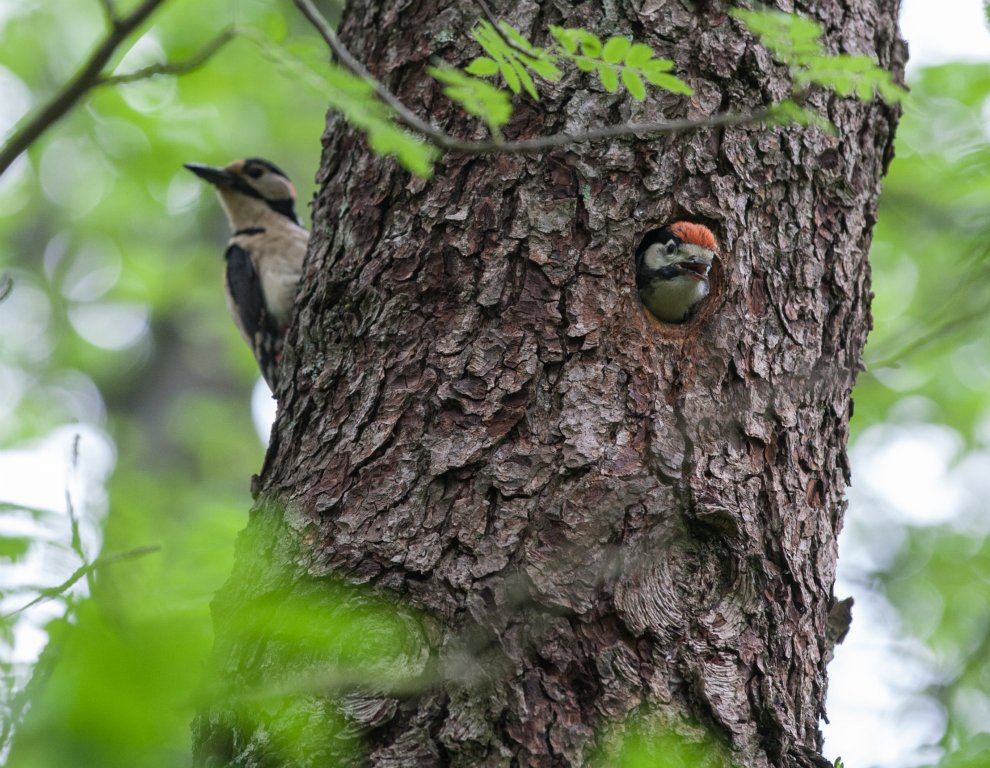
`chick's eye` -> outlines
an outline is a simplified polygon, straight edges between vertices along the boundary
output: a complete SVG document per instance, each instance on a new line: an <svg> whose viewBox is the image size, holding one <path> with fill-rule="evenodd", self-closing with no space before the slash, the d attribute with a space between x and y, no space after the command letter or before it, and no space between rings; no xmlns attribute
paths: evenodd
<svg viewBox="0 0 990 768"><path fill-rule="evenodd" d="M246 175L252 178L257 179L262 175L263 171L256 166L252 166L244 170Z"/></svg>
<svg viewBox="0 0 990 768"><path fill-rule="evenodd" d="M673 255L677 250L677 244L675 241L671 241L666 244L666 254Z"/></svg>

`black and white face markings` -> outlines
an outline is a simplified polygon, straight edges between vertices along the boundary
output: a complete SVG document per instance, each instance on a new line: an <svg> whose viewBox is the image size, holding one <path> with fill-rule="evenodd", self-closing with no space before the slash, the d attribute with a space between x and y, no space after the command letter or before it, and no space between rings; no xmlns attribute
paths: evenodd
<svg viewBox="0 0 990 768"><path fill-rule="evenodd" d="M233 189L248 195L262 199L270 208L293 221L298 221L294 208L296 193L295 188L285 173L275 164L260 158L250 158L230 164L225 170L229 171L234 178Z"/></svg>
<svg viewBox="0 0 990 768"><path fill-rule="evenodd" d="M295 188L282 170L271 162L257 158L236 161L222 168L193 163L186 164L186 168L216 187L232 219L241 217L235 211L251 211L250 207L237 201L238 197L261 201L271 210L296 224L300 223L294 209L296 194Z"/></svg>
<svg viewBox="0 0 990 768"><path fill-rule="evenodd" d="M646 234L636 250L636 282L642 302L652 314L662 321L680 323L688 316L695 304L709 294L709 274L717 245L714 235L706 226L689 222L676 222Z"/></svg>
<svg viewBox="0 0 990 768"><path fill-rule="evenodd" d="M683 241L673 233L668 226L648 233L639 246L637 254L637 268L638 277L647 275L654 276L657 271L670 267L680 261L679 250ZM671 273L668 277L673 277L675 273Z"/></svg>

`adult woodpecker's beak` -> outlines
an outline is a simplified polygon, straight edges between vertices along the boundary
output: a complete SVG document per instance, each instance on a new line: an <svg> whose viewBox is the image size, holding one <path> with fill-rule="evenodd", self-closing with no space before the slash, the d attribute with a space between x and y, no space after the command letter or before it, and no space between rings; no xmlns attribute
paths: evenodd
<svg viewBox="0 0 990 768"><path fill-rule="evenodd" d="M211 184L219 188L230 188L234 183L235 177L231 172L221 168L215 168L207 165L195 163L185 163L184 167Z"/></svg>

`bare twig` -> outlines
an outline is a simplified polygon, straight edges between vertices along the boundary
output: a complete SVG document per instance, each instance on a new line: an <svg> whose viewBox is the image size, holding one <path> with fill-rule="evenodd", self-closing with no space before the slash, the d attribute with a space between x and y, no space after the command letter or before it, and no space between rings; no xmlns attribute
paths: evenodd
<svg viewBox="0 0 990 768"><path fill-rule="evenodd" d="M0 303L2 303L10 294L13 288L13 279L6 273L0 276Z"/></svg>
<svg viewBox="0 0 990 768"><path fill-rule="evenodd" d="M575 133L558 133L532 139L509 141L500 144L494 141L472 142L472 147L464 154L482 154L501 153L532 154L563 146L587 143L613 138L670 134L708 128L728 127L758 122L769 116L769 110L761 109L750 113L740 114L725 113L701 120L681 119L649 123L628 123Z"/></svg>
<svg viewBox="0 0 990 768"><path fill-rule="evenodd" d="M110 27L106 35L73 77L34 115L21 122L0 151L0 176L4 173L14 161L46 131L64 116L85 95L96 86L137 80L139 74L146 77L158 74L172 74L188 71L200 65L230 39L232 32L223 33L213 40L203 51L185 62L148 67L140 72L117 76L108 76L101 73L116 50L165 0L144 0L129 15L118 17L111 0L101 0Z"/></svg>
<svg viewBox="0 0 990 768"><path fill-rule="evenodd" d="M54 587L39 589L38 596L20 608L2 616L3 621L9 619L44 601L57 597L65 592L81 579L88 576L99 569L116 563L141 557L157 552L161 549L160 545L146 545L99 558L91 563L81 566L64 582Z"/></svg>
<svg viewBox="0 0 990 768"><path fill-rule="evenodd" d="M165 0L144 0L132 13L116 20L105 37L72 79L36 114L16 130L0 152L0 174L4 173L11 163L50 127L67 113L75 103L95 85L103 68L119 45Z"/></svg>
<svg viewBox="0 0 990 768"><path fill-rule="evenodd" d="M309 0L294 0L295 4L324 39L337 61L352 73L366 80L382 100L395 110L395 118L398 123L420 134L436 146L444 150L465 155L482 155L500 153L524 154L539 153L553 148L620 137L671 134L700 129L734 126L761 121L769 115L769 110L761 109L745 114L724 114L700 120L683 119L640 124L630 123L575 133L559 133L527 140L505 141L493 139L479 141L459 139L435 127L418 116L407 107L365 68L342 43L326 20Z"/></svg>
<svg viewBox="0 0 990 768"><path fill-rule="evenodd" d="M176 62L167 62L150 66L128 73L117 75L100 76L93 86L111 86L130 83L161 75L178 75L190 72L202 66L228 42L236 36L234 29L227 29L219 34L199 51L192 56L184 60Z"/></svg>
<svg viewBox="0 0 990 768"><path fill-rule="evenodd" d="M165 0L144 0L132 13L116 20L102 41L70 81L36 114L18 127L0 151L0 176L4 173L17 157L23 152L49 128L69 111L75 103L95 85L103 68L120 44L162 4Z"/></svg>

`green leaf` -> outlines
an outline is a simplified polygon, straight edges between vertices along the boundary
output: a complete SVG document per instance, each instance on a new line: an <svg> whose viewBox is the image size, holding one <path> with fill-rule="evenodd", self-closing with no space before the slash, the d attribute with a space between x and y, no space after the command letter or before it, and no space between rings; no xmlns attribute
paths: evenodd
<svg viewBox="0 0 990 768"><path fill-rule="evenodd" d="M477 57L466 67L465 71L473 75L480 76L491 76L496 75L499 71L499 64L494 60L487 57Z"/></svg>
<svg viewBox="0 0 990 768"><path fill-rule="evenodd" d="M439 156L439 152L436 148L417 137L412 136L398 127L382 128L369 132L369 147L378 154L387 155L394 155L401 164L413 173L424 178L428 178L432 175L433 165Z"/></svg>
<svg viewBox="0 0 990 768"><path fill-rule="evenodd" d="M581 49L583 54L596 59L601 58L602 50L602 43L600 39L592 33L582 29L581 44Z"/></svg>
<svg viewBox="0 0 990 768"><path fill-rule="evenodd" d="M31 542L31 538L19 537L0 537L0 558L11 560L17 559L25 554L28 550Z"/></svg>
<svg viewBox="0 0 990 768"><path fill-rule="evenodd" d="M854 96L863 101L872 100L877 93L889 103L903 99L904 90L895 84L890 72L878 66L868 55L828 55L821 44L822 28L815 22L797 15L773 11L751 11L736 9L730 13L761 39L761 43L769 49L777 59L788 65L796 86L803 88L811 84L821 85L831 89L841 96Z"/></svg>
<svg viewBox="0 0 990 768"><path fill-rule="evenodd" d="M288 36L288 26L285 14L276 11L272 11L265 14L262 25L267 36L274 42L280 44L284 44Z"/></svg>
<svg viewBox="0 0 990 768"><path fill-rule="evenodd" d="M741 21L751 32L759 37L762 44L774 53L775 57L787 64L797 63L808 56L819 55L824 52L820 42L822 27L812 20L792 14L774 10L751 11L740 9L733 9L730 14Z"/></svg>
<svg viewBox="0 0 990 768"><path fill-rule="evenodd" d="M563 76L561 71L549 58L534 59L528 66L541 77L549 81L556 82L560 80Z"/></svg>
<svg viewBox="0 0 990 768"><path fill-rule="evenodd" d="M800 86L815 84L830 88L842 96L854 96L863 101L871 101L878 92L883 99L890 102L900 101L904 95L904 90L893 82L893 78L890 72L878 66L870 57L861 55L810 56L803 65L794 72L795 83Z"/></svg>
<svg viewBox="0 0 990 768"><path fill-rule="evenodd" d="M838 135L835 127L830 121L809 109L803 107L790 100L786 100L772 106L770 110L769 123L783 125L794 123L807 126L814 126L832 135Z"/></svg>
<svg viewBox="0 0 990 768"><path fill-rule="evenodd" d="M568 54L574 54L578 51L579 39L574 33L574 30L561 27L552 24L549 29L552 35Z"/></svg>
<svg viewBox="0 0 990 768"><path fill-rule="evenodd" d="M499 64L499 69L508 87L516 94L520 93L521 89L521 84L518 76L510 61L506 61Z"/></svg>
<svg viewBox="0 0 990 768"><path fill-rule="evenodd" d="M644 73L653 73L668 72L672 70L674 66L674 62L672 60L663 58L655 58L657 59L652 59L642 66L641 68Z"/></svg>
<svg viewBox="0 0 990 768"><path fill-rule="evenodd" d="M512 55L512 49L507 46L493 26L488 21L480 21L476 27L472 30L472 35L479 44L491 57L497 61L502 61L508 56Z"/></svg>
<svg viewBox="0 0 990 768"><path fill-rule="evenodd" d="M515 43L519 47L537 57L541 53L540 49L536 48L517 30L512 26L504 21L500 21L499 26L505 35Z"/></svg>
<svg viewBox="0 0 990 768"><path fill-rule="evenodd" d="M633 98L639 101L645 100L646 96L646 89L641 77L632 69L626 68L622 70L622 81L628 91Z"/></svg>
<svg viewBox="0 0 990 768"><path fill-rule="evenodd" d="M671 92L689 96L693 94L693 89L686 83L677 77L672 75L656 72L658 73L647 73L645 76L649 82L655 85Z"/></svg>
<svg viewBox="0 0 990 768"><path fill-rule="evenodd" d="M539 100L539 95L530 71L545 79L557 82L563 75L554 62L554 55L533 45L508 23L500 22L501 33L511 41L511 46L501 36L499 30L486 21L481 21L472 31L473 36L490 56L476 58L466 70L470 75L491 76L500 72L512 93L520 93L523 89L535 100ZM558 34L569 37L569 32L561 29Z"/></svg>
<svg viewBox="0 0 990 768"><path fill-rule="evenodd" d="M616 70L610 66L606 65L602 65L598 67L599 77L604 88L610 93L616 92L618 88L619 80Z"/></svg>
<svg viewBox="0 0 990 768"><path fill-rule="evenodd" d="M523 65L519 63L519 59L513 59L510 63L522 84L528 95L535 100L539 102L539 95L532 79Z"/></svg>
<svg viewBox="0 0 990 768"><path fill-rule="evenodd" d="M423 141L417 142L404 141L397 149L396 156L401 165L414 174L423 178L431 178L434 165L440 156L440 152L434 146Z"/></svg>
<svg viewBox="0 0 990 768"><path fill-rule="evenodd" d="M472 77L454 68L446 68L428 67L427 73L445 85L444 94L462 106L467 112L484 120L492 131L496 131L510 119L512 114L512 104L508 94L483 80Z"/></svg>
<svg viewBox="0 0 990 768"><path fill-rule="evenodd" d="M575 63L579 70L585 72L593 72L597 67L595 61L586 57L580 56L575 58Z"/></svg>
<svg viewBox="0 0 990 768"><path fill-rule="evenodd" d="M630 50L631 46L631 42L628 38L620 36L612 36L606 43L603 49L602 58L606 63L617 64L622 61Z"/></svg>
<svg viewBox="0 0 990 768"><path fill-rule="evenodd" d="M630 67L641 68L648 62L652 60L653 54L653 50L649 45L642 43L634 43L625 55L625 64Z"/></svg>
<svg viewBox="0 0 990 768"><path fill-rule="evenodd" d="M889 103L897 103L903 101L907 95L906 89L893 81L892 75L888 72L888 78L877 83L877 87L882 99Z"/></svg>

